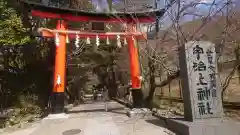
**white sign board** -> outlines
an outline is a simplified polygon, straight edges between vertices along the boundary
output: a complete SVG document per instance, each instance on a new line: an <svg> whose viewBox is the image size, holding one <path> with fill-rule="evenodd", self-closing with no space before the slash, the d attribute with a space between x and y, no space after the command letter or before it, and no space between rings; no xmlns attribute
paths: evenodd
<svg viewBox="0 0 240 135"><path fill-rule="evenodd" d="M191 96L187 98L185 93L184 98L189 99L191 103L191 107L192 115L193 119L214 118L221 117L223 114L222 102L221 97L221 92L222 90L220 84L219 78L219 74L217 68L217 58L215 49L215 45L209 42L205 41L191 41L187 43L186 42L184 52L185 52L184 63L181 64L186 64L186 68L185 73L181 73L183 78L184 75L188 76L181 81L185 81L185 90L189 92L188 96ZM181 72L184 67L182 65ZM185 109L187 108L189 107L185 107ZM181 54L184 55L184 53ZM187 81L187 86L186 84Z"/></svg>

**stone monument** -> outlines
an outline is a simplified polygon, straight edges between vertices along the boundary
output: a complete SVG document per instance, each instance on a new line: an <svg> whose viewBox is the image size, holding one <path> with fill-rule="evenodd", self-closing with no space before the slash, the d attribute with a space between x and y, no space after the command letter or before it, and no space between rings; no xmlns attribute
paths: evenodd
<svg viewBox="0 0 240 135"><path fill-rule="evenodd" d="M183 47L180 53L180 68L181 72L180 73L182 81L183 92L184 100L184 112L186 120L193 121L198 119L215 118L221 118L223 115L223 110L221 96L221 90L218 71L217 68L217 60L215 48L215 45L209 42L203 41L191 41L186 43L184 49Z"/></svg>
<svg viewBox="0 0 240 135"><path fill-rule="evenodd" d="M188 41L184 46L180 47L180 73L182 85L184 102L184 119L169 119L168 121L169 125L174 131L183 135L240 135L240 129L239 131L240 124L234 121L224 120L223 117L223 108L221 96L221 90L222 92L217 65L217 55L215 50L215 46L213 43L206 41Z"/></svg>

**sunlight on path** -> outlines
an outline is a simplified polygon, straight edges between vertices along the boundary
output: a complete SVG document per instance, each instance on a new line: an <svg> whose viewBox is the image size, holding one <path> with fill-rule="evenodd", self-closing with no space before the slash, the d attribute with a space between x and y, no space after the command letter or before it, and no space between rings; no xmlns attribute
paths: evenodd
<svg viewBox="0 0 240 135"><path fill-rule="evenodd" d="M97 117L93 119L89 119L86 124L87 125L85 131L84 130L84 135L120 135L120 133L117 126L114 122L111 117Z"/></svg>

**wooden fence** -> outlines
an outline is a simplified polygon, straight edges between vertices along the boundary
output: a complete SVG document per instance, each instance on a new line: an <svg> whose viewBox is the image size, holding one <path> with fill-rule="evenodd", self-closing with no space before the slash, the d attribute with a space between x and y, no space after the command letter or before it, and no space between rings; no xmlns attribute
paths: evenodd
<svg viewBox="0 0 240 135"><path fill-rule="evenodd" d="M176 79L169 83L168 85L161 88L156 88L155 95L159 97L162 97L171 99L175 98L182 99L183 95L182 96L181 81L180 79ZM237 72L236 72L231 79L230 83L226 90L224 94L224 100L230 102L239 102L240 104L240 77ZM221 83L222 82L226 81L224 80L228 75L231 71L233 66L234 66L235 60L230 60L219 65L220 69L220 76ZM223 70L221 70L221 69L225 69Z"/></svg>

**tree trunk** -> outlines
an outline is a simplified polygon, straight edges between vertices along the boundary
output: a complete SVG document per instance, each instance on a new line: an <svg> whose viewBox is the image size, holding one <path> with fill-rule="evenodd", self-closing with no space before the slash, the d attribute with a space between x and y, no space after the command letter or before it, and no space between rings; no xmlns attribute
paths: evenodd
<svg viewBox="0 0 240 135"><path fill-rule="evenodd" d="M148 61L149 72L150 82L149 93L146 99L146 107L148 108L152 108L152 103L154 96L156 86L155 81L155 64L154 60L153 60L155 57L155 55L153 55L153 59L152 60L150 57Z"/></svg>
<svg viewBox="0 0 240 135"><path fill-rule="evenodd" d="M236 65L238 65L239 62L240 64L240 51L239 53L240 49L240 47L238 44L235 49ZM239 80L239 84L240 82L240 65L237 69L239 79L238 77Z"/></svg>
<svg viewBox="0 0 240 135"><path fill-rule="evenodd" d="M114 60L114 49L111 49L112 56L111 54L110 58L111 56L111 63L110 68L111 72L110 76L111 75L110 83L110 87L109 96L111 98L116 98L117 96L117 91L118 87L116 81L115 71L114 66L115 65Z"/></svg>

